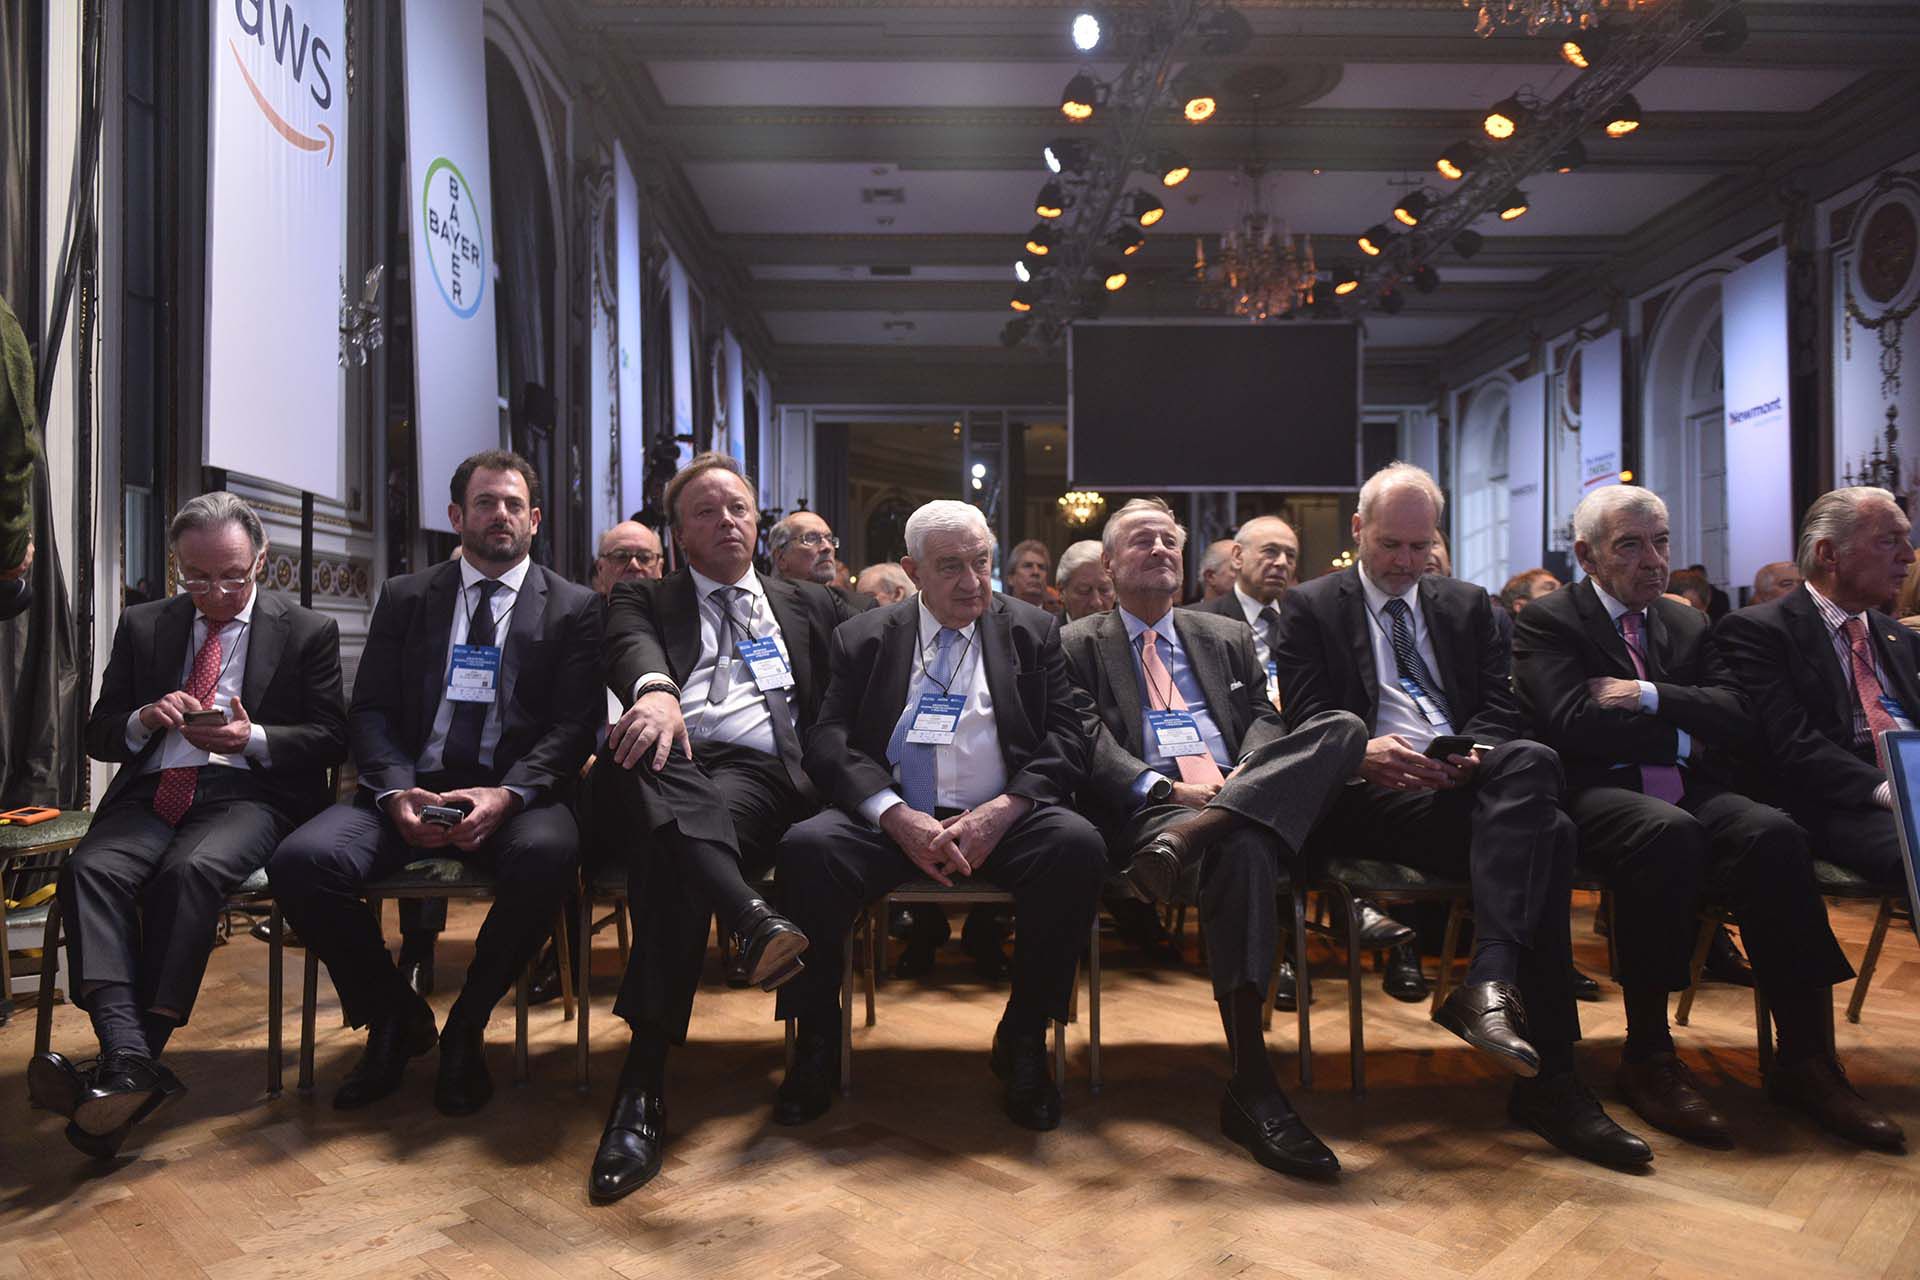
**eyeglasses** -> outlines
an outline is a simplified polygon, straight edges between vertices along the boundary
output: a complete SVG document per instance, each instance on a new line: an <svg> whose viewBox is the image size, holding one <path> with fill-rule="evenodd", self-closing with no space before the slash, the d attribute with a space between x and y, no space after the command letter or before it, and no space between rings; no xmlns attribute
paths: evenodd
<svg viewBox="0 0 1920 1280"><path fill-rule="evenodd" d="M841 540L835 535L811 532L798 535L793 540L796 544L810 548L818 548L824 546L837 550L841 545Z"/></svg>
<svg viewBox="0 0 1920 1280"><path fill-rule="evenodd" d="M626 561L631 561L643 569L651 567L662 560L660 554L649 550L627 551L611 550L600 554L600 559L616 564Z"/></svg>
<svg viewBox="0 0 1920 1280"><path fill-rule="evenodd" d="M181 586L192 595L204 595L216 590L222 594L237 594L251 584L253 579L249 577L230 577L215 579L182 577L179 581Z"/></svg>

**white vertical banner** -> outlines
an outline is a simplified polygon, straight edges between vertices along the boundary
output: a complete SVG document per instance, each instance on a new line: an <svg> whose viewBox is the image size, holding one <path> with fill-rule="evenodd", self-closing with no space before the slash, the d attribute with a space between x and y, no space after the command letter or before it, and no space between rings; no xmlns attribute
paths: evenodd
<svg viewBox="0 0 1920 1280"><path fill-rule="evenodd" d="M1620 480L1623 421L1623 348L1621 330L1615 329L1584 344L1581 350L1580 496Z"/></svg>
<svg viewBox="0 0 1920 1280"><path fill-rule="evenodd" d="M421 519L425 527L452 532L446 513L447 485L457 464L472 453L503 445L499 405L486 92L481 0L407 0L403 7L414 358Z"/></svg>
<svg viewBox="0 0 1920 1280"><path fill-rule="evenodd" d="M636 177L620 143L616 140L614 150L616 264L618 331L618 394L620 433L622 510L614 515L616 522L639 510L645 491L646 444L644 407L642 401L642 334L644 299L641 262L640 195Z"/></svg>
<svg viewBox="0 0 1920 1280"><path fill-rule="evenodd" d="M344 257L347 131L343 0L212 0L207 245L206 416L203 439L206 462L336 499L343 498L343 441L338 319Z"/></svg>
<svg viewBox="0 0 1920 1280"><path fill-rule="evenodd" d="M670 408L675 436L693 436L695 431L694 414L695 396L693 384L694 368L690 286L686 272L678 257L669 255L669 307L672 402ZM684 441L680 446L681 463L691 460L691 449Z"/></svg>
<svg viewBox="0 0 1920 1280"><path fill-rule="evenodd" d="M1510 394L1508 428L1507 481L1509 497L1507 566L1510 574L1541 563L1546 541L1546 406L1547 376L1543 373L1515 382Z"/></svg>
<svg viewBox="0 0 1920 1280"><path fill-rule="evenodd" d="M726 393L725 421L727 425L725 451L745 466L747 433L753 426L745 421L745 395L742 351L735 336L728 329L723 338L724 382Z"/></svg>
<svg viewBox="0 0 1920 1280"><path fill-rule="evenodd" d="M1726 477L1727 493L1738 497L1728 502L1728 580L1737 583L1751 581L1761 566L1790 555L1794 540L1791 493L1787 265L1785 249L1779 249L1727 275L1722 282L1722 316Z"/></svg>

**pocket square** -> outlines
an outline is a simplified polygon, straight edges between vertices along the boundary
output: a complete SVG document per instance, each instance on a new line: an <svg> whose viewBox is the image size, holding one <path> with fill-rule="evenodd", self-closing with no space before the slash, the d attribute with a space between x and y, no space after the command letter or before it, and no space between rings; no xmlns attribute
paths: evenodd
<svg viewBox="0 0 1920 1280"><path fill-rule="evenodd" d="M1229 691L1237 690L1245 687L1245 683L1238 680L1232 680L1229 687Z"/></svg>

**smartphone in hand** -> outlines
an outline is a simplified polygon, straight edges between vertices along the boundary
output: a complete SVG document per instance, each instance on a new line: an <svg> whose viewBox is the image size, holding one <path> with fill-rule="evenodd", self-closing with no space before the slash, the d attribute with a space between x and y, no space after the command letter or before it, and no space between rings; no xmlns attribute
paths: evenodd
<svg viewBox="0 0 1920 1280"><path fill-rule="evenodd" d="M441 805L425 805L420 811L419 817L422 822L449 827L456 825L471 813L473 806L469 801L457 800L452 803Z"/></svg>
<svg viewBox="0 0 1920 1280"><path fill-rule="evenodd" d="M190 725L223 726L229 722L230 716L226 710L216 707L212 707L201 710L185 712L183 717L184 723Z"/></svg>
<svg viewBox="0 0 1920 1280"><path fill-rule="evenodd" d="M1464 735L1442 735L1434 738L1425 749L1424 753L1428 758L1444 761L1455 755L1463 756L1470 755L1475 748L1472 738Z"/></svg>

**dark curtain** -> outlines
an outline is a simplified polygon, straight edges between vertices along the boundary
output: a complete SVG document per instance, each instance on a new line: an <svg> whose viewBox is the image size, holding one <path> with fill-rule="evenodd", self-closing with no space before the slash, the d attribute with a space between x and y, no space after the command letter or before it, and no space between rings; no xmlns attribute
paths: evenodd
<svg viewBox="0 0 1920 1280"><path fill-rule="evenodd" d="M847 530L847 513L849 493L849 429L846 423L816 423L814 431L815 473L815 491L811 506L838 534Z"/></svg>
<svg viewBox="0 0 1920 1280"><path fill-rule="evenodd" d="M0 625L0 809L32 804L68 808L81 805L83 748L74 738L82 713L74 644L74 626L50 514L50 497L45 461L35 465L33 509L35 557L31 572L33 599L27 612Z"/></svg>
<svg viewBox="0 0 1920 1280"><path fill-rule="evenodd" d="M556 491L561 477L553 472L550 446L552 426L548 295L554 271L554 237L540 139L518 78L504 54L490 42L486 47L487 96L495 255L501 271L496 305L500 314L508 373L507 382L514 446L535 459L545 488Z"/></svg>

